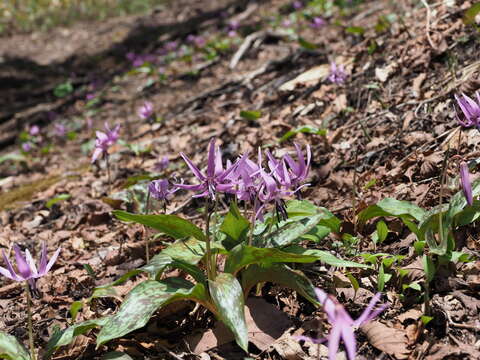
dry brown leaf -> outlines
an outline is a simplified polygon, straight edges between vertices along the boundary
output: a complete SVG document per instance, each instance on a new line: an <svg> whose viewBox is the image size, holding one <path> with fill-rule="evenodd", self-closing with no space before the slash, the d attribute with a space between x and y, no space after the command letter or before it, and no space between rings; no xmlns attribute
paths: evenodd
<svg viewBox="0 0 480 360"><path fill-rule="evenodd" d="M285 314L277 309L271 304L260 298L249 298L246 303L245 310L245 315L247 324L249 339L256 347L263 351L269 347L291 326L291 322ZM208 350L229 342L234 339L233 335L222 322L217 322L215 328L207 331L202 334L194 336L187 340L192 350L195 354L199 354Z"/></svg>
<svg viewBox="0 0 480 360"><path fill-rule="evenodd" d="M407 359L410 353L407 347L408 340L404 331L389 327L377 321L371 321L361 326L360 328L367 337L372 346L398 359Z"/></svg>
<svg viewBox="0 0 480 360"><path fill-rule="evenodd" d="M285 83L279 87L279 91L291 91L295 89L297 85L301 85L306 86L304 85L314 84L323 79L327 77L329 73L330 65L328 64L323 64L318 66L314 67L299 75L295 78Z"/></svg>

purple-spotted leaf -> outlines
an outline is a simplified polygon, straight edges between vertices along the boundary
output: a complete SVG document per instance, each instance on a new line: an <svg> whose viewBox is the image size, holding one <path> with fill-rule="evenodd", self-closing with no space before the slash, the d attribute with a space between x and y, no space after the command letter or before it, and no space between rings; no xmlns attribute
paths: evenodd
<svg viewBox="0 0 480 360"><path fill-rule="evenodd" d="M226 273L219 273L214 281L209 281L209 288L212 299L217 309L219 319L233 332L237 343L242 349L248 352L248 334L244 310L244 300L242 288L239 282L232 274Z"/></svg>
<svg viewBox="0 0 480 360"><path fill-rule="evenodd" d="M269 265L273 263L312 263L319 259L315 256L298 254L287 252L274 248L261 248L240 244L231 250L225 265L225 272L234 274L239 270L248 265L256 263L258 264Z"/></svg>
<svg viewBox="0 0 480 360"><path fill-rule="evenodd" d="M203 241L205 240L205 236L201 229L189 221L175 215L167 215L163 214L157 215L146 215L134 214L124 211L118 210L114 210L113 215L122 221L139 223L151 227L176 239L191 237L191 236Z"/></svg>
<svg viewBox="0 0 480 360"><path fill-rule="evenodd" d="M31 358L28 352L20 342L13 336L7 334L3 332L0 332L0 359L17 360L30 360Z"/></svg>
<svg viewBox="0 0 480 360"><path fill-rule="evenodd" d="M129 333L146 325L148 321L157 309L175 301L184 300L192 300L204 304L208 303L208 298L204 284L199 283L195 285L182 278L169 278L162 281L147 280L138 285L129 293L116 314L110 317L97 336L97 347L113 339L121 337Z"/></svg>
<svg viewBox="0 0 480 360"><path fill-rule="evenodd" d="M49 359L51 356L59 347L64 346L69 344L73 341L75 337L86 333L92 329L98 327L102 326L106 324L109 318L105 317L99 319L89 320L75 324L63 330L54 332L52 336L49 340L46 347L46 352L44 355L44 359Z"/></svg>

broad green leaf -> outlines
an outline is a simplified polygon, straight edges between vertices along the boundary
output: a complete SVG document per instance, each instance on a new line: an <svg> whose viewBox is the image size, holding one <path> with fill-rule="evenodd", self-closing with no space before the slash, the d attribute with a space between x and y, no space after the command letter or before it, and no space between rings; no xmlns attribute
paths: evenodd
<svg viewBox="0 0 480 360"><path fill-rule="evenodd" d="M242 216L235 202L232 201L230 205L230 209L223 222L220 227L220 231L224 233L229 237L223 242L227 250L229 250L235 246L243 240L247 234L249 229L250 225L249 221Z"/></svg>
<svg viewBox="0 0 480 360"><path fill-rule="evenodd" d="M61 346L64 346L69 344L73 341L76 336L81 335L86 333L93 328L102 326L106 324L109 318L107 317L98 319L85 321L71 326L63 330L54 332L52 336L49 340L46 346L46 352L44 356L46 359L50 358L53 353Z"/></svg>
<svg viewBox="0 0 480 360"><path fill-rule="evenodd" d="M192 276L197 282L201 282L206 284L206 278L205 276L198 266L194 265L182 260L178 259L174 259L165 253L163 251L162 253L155 255L149 263L141 268L141 270L148 272L152 278L158 278L163 272L167 267L176 268L180 269L186 272Z"/></svg>
<svg viewBox="0 0 480 360"><path fill-rule="evenodd" d="M311 282L301 271L293 270L284 264L273 264L265 266L254 264L241 271L242 286L244 290L245 298L249 295L250 289L258 283L265 282L271 282L294 290L304 297L309 301L315 305L319 305L314 289L315 289Z"/></svg>
<svg viewBox="0 0 480 360"><path fill-rule="evenodd" d="M23 155L18 153L11 153L1 156L0 157L0 164L4 162L9 160L14 161L22 162L26 162L27 158Z"/></svg>
<svg viewBox="0 0 480 360"><path fill-rule="evenodd" d="M3 332L0 332L0 359L17 360L30 360L31 358L29 352L25 348L14 336L7 334Z"/></svg>
<svg viewBox="0 0 480 360"><path fill-rule="evenodd" d="M113 339L121 337L129 333L146 325L148 321L157 309L175 301L184 300L193 300L204 304L208 302L205 286L200 283L195 285L182 278L169 278L162 281L147 280L136 286L127 296L117 313L109 318L100 331L97 337L97 347Z"/></svg>
<svg viewBox="0 0 480 360"><path fill-rule="evenodd" d="M237 344L246 352L248 352L248 334L244 311L244 298L241 285L238 281L232 274L224 273L219 273L214 281L210 281L209 284L210 294L217 309L220 320L231 330L235 337Z"/></svg>
<svg viewBox="0 0 480 360"><path fill-rule="evenodd" d="M381 263L380 266L377 279L377 289L379 292L383 292L385 285L386 281L383 263Z"/></svg>
<svg viewBox="0 0 480 360"><path fill-rule="evenodd" d="M61 201L69 199L72 196L69 194L61 194L54 198L53 198L46 202L45 206L49 209L55 204Z"/></svg>
<svg viewBox="0 0 480 360"><path fill-rule="evenodd" d="M122 352L121 352L113 351L115 352L110 352L102 356L101 360L134 360L129 355Z"/></svg>
<svg viewBox="0 0 480 360"><path fill-rule="evenodd" d="M391 198L385 198L379 202L375 205L372 205L361 211L358 215L358 219L361 223L365 223L368 220L375 217L386 216L391 216L400 217L403 215L408 215L418 221L422 219L425 214L425 211L416 205L410 202L406 201L402 201Z"/></svg>
<svg viewBox="0 0 480 360"><path fill-rule="evenodd" d="M275 263L311 263L316 261L318 257L308 255L298 254L280 250L276 248L262 248L254 247L243 244L240 244L231 250L225 264L225 272L234 274L244 267L251 264L258 264L269 265Z"/></svg>
<svg viewBox="0 0 480 360"><path fill-rule="evenodd" d="M327 130L325 129L320 129L309 125L305 125L292 130L290 130L283 135L279 140L279 143L281 143L300 133L314 134L315 135L326 136L327 134Z"/></svg>
<svg viewBox="0 0 480 360"><path fill-rule="evenodd" d="M137 275L142 272L148 272L152 278L158 278L168 266L181 268L191 274L198 282L204 282L204 276L198 268L191 265L196 265L201 260L205 253L205 242L193 238L185 240L178 240L170 245L159 254L154 256L149 263L138 269L131 270L112 283L95 288L91 298L104 297L116 297L117 295L114 286L120 285L132 277ZM217 248L218 244L213 244L212 248Z"/></svg>
<svg viewBox="0 0 480 360"><path fill-rule="evenodd" d="M480 3L478 2L474 4L471 7L465 11L463 18L464 23L467 25L474 25L476 24L475 20L476 16L480 13Z"/></svg>
<svg viewBox="0 0 480 360"><path fill-rule="evenodd" d="M157 215L146 215L134 214L119 210L114 210L113 213L119 220L129 222L136 222L151 227L164 233L176 239L185 238L192 236L203 241L205 240L205 236L201 229L189 221L175 215L167 215L163 214Z"/></svg>
<svg viewBox="0 0 480 360"><path fill-rule="evenodd" d="M431 257L424 254L422 260L426 277L426 279L428 283L432 281L433 280L435 275L436 269Z"/></svg>
<svg viewBox="0 0 480 360"><path fill-rule="evenodd" d="M349 268L347 267L366 268L372 268L365 264L361 264L356 262L340 259L326 251L314 249L307 249L300 246L293 245L283 249L286 252L316 257L318 262L320 261L329 265L339 267L344 267Z"/></svg>
<svg viewBox="0 0 480 360"><path fill-rule="evenodd" d="M244 110L246 111L241 111L240 114L241 117L247 120L254 121L258 119L262 116L261 111L255 110Z"/></svg>
<svg viewBox="0 0 480 360"><path fill-rule="evenodd" d="M292 219L296 217L307 217L312 216L318 214L322 214L323 218L319 221L318 226L330 228L329 229L333 232L337 233L340 232L341 221L332 213L326 208L317 206L306 200L288 200L286 208L289 219ZM315 229L311 231L317 232Z"/></svg>
<svg viewBox="0 0 480 360"><path fill-rule="evenodd" d="M383 220L380 220L376 225L376 230L378 237L378 242L381 243L387 238L389 230L386 224Z"/></svg>
<svg viewBox="0 0 480 360"><path fill-rule="evenodd" d="M352 26L348 27L344 30L348 33L358 35L363 35L365 31L366 30L362 27L356 26Z"/></svg>
<svg viewBox="0 0 480 360"><path fill-rule="evenodd" d="M69 310L72 320L72 322L74 322L78 313L83 307L83 302L81 301L74 301L71 305Z"/></svg>
<svg viewBox="0 0 480 360"><path fill-rule="evenodd" d="M307 50L315 50L317 49L317 45L308 41L301 37L299 37L298 41L300 45L300 46Z"/></svg>
<svg viewBox="0 0 480 360"><path fill-rule="evenodd" d="M316 215L305 217L298 219L288 219L277 224L279 225L274 225L270 231L268 229L259 235L254 235L253 245L261 247L280 247L287 246L293 243L300 241L302 236L306 234L316 226L325 216L324 214L316 214Z"/></svg>

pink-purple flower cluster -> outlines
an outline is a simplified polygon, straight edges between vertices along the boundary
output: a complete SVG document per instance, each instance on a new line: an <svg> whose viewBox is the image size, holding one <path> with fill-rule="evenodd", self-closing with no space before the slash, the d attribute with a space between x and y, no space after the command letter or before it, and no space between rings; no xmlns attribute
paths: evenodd
<svg viewBox="0 0 480 360"><path fill-rule="evenodd" d="M295 144L297 160L288 154L277 160L269 151L265 152L267 159L267 167L263 167L261 151L259 149L257 162L252 161L246 153L233 162L227 162L225 168L222 159L222 155L219 147L215 145L215 139L212 139L209 144L207 167L205 171L201 171L184 153L180 154L195 177L199 180L199 184L175 184L176 188L197 192L193 197L207 197L213 200L219 192L236 196L238 200L242 200L254 204L256 217L263 219L264 208L269 204L274 204L280 214L286 216L283 202L285 198L292 196L308 184L303 184L308 175L311 158L310 146L306 146L306 156L304 155L300 146Z"/></svg>
<svg viewBox="0 0 480 360"><path fill-rule="evenodd" d="M356 351L356 340L354 332L357 328L371 320L384 311L388 305L384 304L374 309L375 305L380 299L381 294L377 293L371 300L359 318L353 320L342 305L335 299L320 289L316 288L315 291L318 299L327 315L328 322L333 326L328 337L317 339L304 336L298 336L297 339L307 341L318 344L328 341L328 354L329 360L335 360L341 339L344 342L347 354L349 360L355 359Z"/></svg>
<svg viewBox="0 0 480 360"><path fill-rule="evenodd" d="M460 108L463 116L459 116L455 108L456 117L461 126L468 127L475 126L480 129L480 92L477 91L476 94L477 101L462 93L461 95L455 95L455 97L457 104Z"/></svg>
<svg viewBox="0 0 480 360"><path fill-rule="evenodd" d="M93 163L102 155L108 155L108 148L116 143L119 137L119 133L120 125L116 125L112 130L107 123L105 123L105 131L107 132L96 131L96 140L94 153L93 153L91 162Z"/></svg>
<svg viewBox="0 0 480 360"><path fill-rule="evenodd" d="M334 62L331 62L330 67L330 73L328 77L329 81L335 84L339 85L345 82L347 75L345 71L344 67L342 64L338 65Z"/></svg>
<svg viewBox="0 0 480 360"><path fill-rule="evenodd" d="M145 101L144 104L139 107L137 111L138 116L142 119L145 120L149 119L154 113L153 105L151 102L147 101Z"/></svg>

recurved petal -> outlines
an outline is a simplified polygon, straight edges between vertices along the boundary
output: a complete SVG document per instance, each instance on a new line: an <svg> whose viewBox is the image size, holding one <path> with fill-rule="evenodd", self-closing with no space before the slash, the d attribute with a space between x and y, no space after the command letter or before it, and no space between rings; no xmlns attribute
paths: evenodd
<svg viewBox="0 0 480 360"><path fill-rule="evenodd" d="M29 266L27 262L23 256L19 247L15 244L13 248L14 248L14 250L17 266L18 271L21 277L25 279L29 279L32 275L32 271Z"/></svg>
<svg viewBox="0 0 480 360"><path fill-rule="evenodd" d="M386 305L384 305L378 309L373 312L372 311L376 303L380 300L381 294L382 293L376 293L372 298L367 306L359 318L355 320L354 325L356 326L360 326L365 322L367 322L371 320L376 316L382 311L385 309Z"/></svg>
<svg viewBox="0 0 480 360"><path fill-rule="evenodd" d="M355 359L356 351L356 342L355 335L351 326L342 326L341 331L341 336L343 339L349 360L353 360Z"/></svg>
<svg viewBox="0 0 480 360"><path fill-rule="evenodd" d="M329 336L328 337L328 354L329 360L336 360L336 356L338 351L339 346L340 338L342 334L342 328L336 324L333 324L333 327Z"/></svg>
<svg viewBox="0 0 480 360"><path fill-rule="evenodd" d="M94 163L100 156L103 152L103 150L104 149L96 147L98 148L95 148L94 153L93 151L91 163Z"/></svg>
<svg viewBox="0 0 480 360"><path fill-rule="evenodd" d="M0 274L1 274L6 277L13 280L18 280L16 274L13 274L8 270L2 267L0 267Z"/></svg>
<svg viewBox="0 0 480 360"><path fill-rule="evenodd" d="M39 276L41 276L45 275L52 267L56 261L58 257L61 250L61 248L60 248L58 249L57 249L51 258L47 265L44 273Z"/></svg>
<svg viewBox="0 0 480 360"><path fill-rule="evenodd" d="M4 250L2 250L2 255L6 266L11 276L10 278L14 280L20 281L21 280L20 278L15 272L11 263L6 255Z"/></svg>
<svg viewBox="0 0 480 360"><path fill-rule="evenodd" d="M26 249L25 253L26 257L26 261L32 273L32 277L33 275L34 277L38 275L37 269L34 261L28 249Z"/></svg>
<svg viewBox="0 0 480 360"><path fill-rule="evenodd" d="M216 158L215 139L216 138L212 138L209 143L208 163L207 164L207 177L211 178L212 177L214 176L215 172Z"/></svg>
<svg viewBox="0 0 480 360"><path fill-rule="evenodd" d="M202 181L205 181L206 179L206 178L200 171L191 161L182 151L180 154L182 158L183 158L187 165L196 177Z"/></svg>

